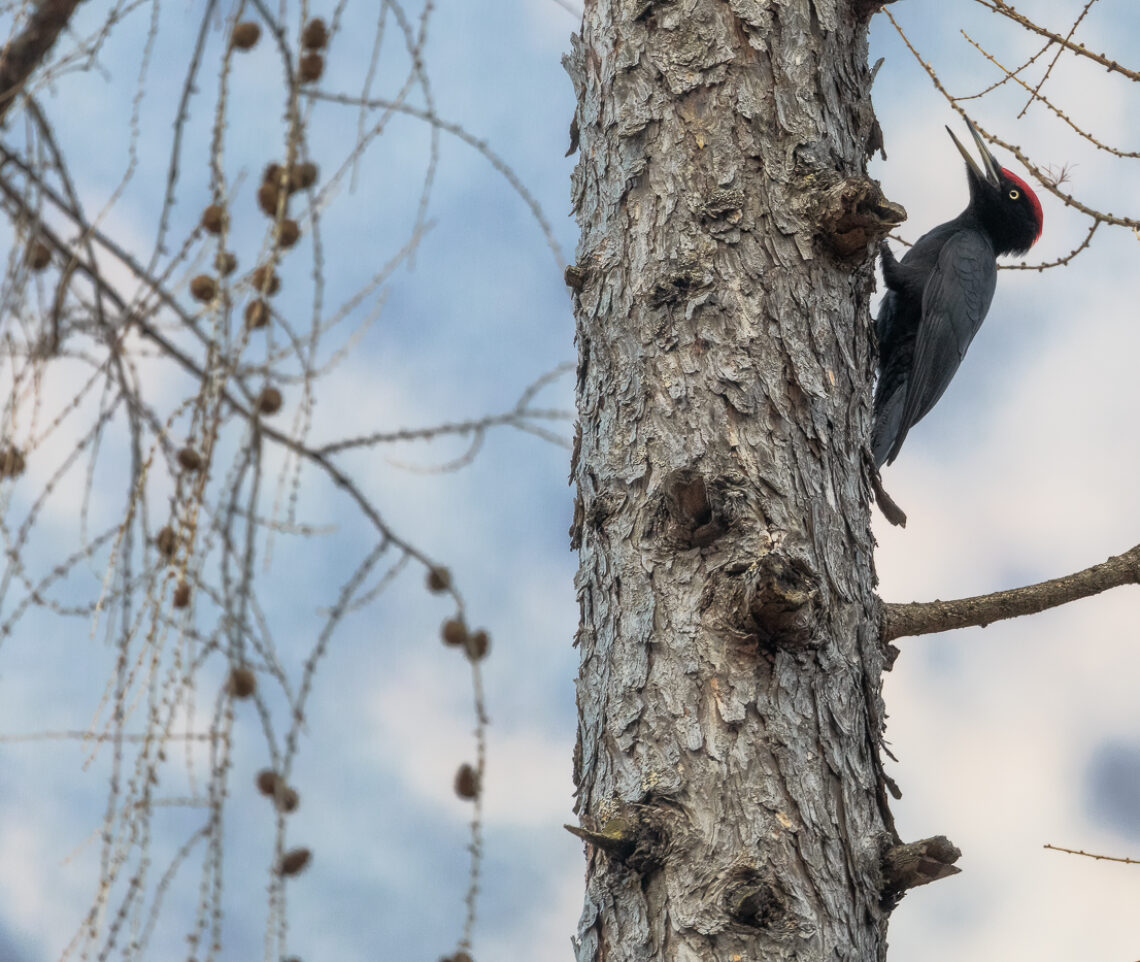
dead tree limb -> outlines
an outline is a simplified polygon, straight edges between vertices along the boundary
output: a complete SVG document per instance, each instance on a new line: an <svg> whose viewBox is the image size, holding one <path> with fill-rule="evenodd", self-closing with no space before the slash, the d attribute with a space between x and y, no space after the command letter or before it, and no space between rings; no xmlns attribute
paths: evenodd
<svg viewBox="0 0 1140 962"><path fill-rule="evenodd" d="M1140 544L1126 552L1076 573L1019 588L956 600L906 603L884 603L883 608L883 641L890 641L899 638L974 626L984 627L995 621L1033 614L1123 585L1140 583Z"/></svg>

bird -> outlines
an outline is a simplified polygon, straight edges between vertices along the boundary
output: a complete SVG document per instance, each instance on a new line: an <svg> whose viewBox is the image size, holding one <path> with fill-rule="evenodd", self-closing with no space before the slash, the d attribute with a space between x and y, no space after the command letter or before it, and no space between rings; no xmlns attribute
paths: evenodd
<svg viewBox="0 0 1140 962"><path fill-rule="evenodd" d="M887 290L875 322L878 356L871 448L876 468L894 462L910 429L932 409L947 388L988 312L995 290L999 255L1024 255L1041 236L1044 216L1038 197L1023 179L999 165L968 118L966 123L982 158L980 167L948 126L947 131L966 163L970 203L959 216L928 231L898 261L884 241L880 248L883 275Z"/></svg>

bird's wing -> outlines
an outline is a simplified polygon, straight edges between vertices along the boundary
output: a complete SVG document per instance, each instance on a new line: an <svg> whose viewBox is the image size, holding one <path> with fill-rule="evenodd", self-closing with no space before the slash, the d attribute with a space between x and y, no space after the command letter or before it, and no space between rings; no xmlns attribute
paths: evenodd
<svg viewBox="0 0 1140 962"><path fill-rule="evenodd" d="M910 428L929 412L947 388L988 311L996 285L996 258L990 241L978 231L962 230L946 241L923 291L922 319L918 327L914 354L902 412L900 429L888 459L893 460Z"/></svg>
<svg viewBox="0 0 1140 962"><path fill-rule="evenodd" d="M899 330L906 326L899 318L899 305L896 291L888 289L879 309L875 324L879 355L879 366L874 401L874 420L871 442L875 465L882 465L891 452L901 424L901 416L905 401L910 365L904 357L905 334Z"/></svg>

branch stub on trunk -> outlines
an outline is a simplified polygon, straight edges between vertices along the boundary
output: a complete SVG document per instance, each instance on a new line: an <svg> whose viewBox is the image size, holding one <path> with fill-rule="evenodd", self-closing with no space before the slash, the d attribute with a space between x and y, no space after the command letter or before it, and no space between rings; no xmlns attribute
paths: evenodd
<svg viewBox="0 0 1140 962"><path fill-rule="evenodd" d="M785 898L772 880L765 878L753 870L748 870L725 890L723 901L727 914L735 922L752 928L765 929L779 928L787 914Z"/></svg>
<svg viewBox="0 0 1140 962"><path fill-rule="evenodd" d="M885 852L883 858L883 902L888 905L896 904L907 890L960 873L960 869L953 864L961 857L961 851L944 836L936 836L914 842L895 845Z"/></svg>
<svg viewBox="0 0 1140 962"><path fill-rule="evenodd" d="M608 818L599 831L567 824L563 827L572 834L603 851L613 859L625 865L638 875L647 875L662 864L672 846L671 841L672 836L665 813L649 805L621 805L620 813Z"/></svg>
<svg viewBox="0 0 1140 962"><path fill-rule="evenodd" d="M820 237L828 247L842 259L862 260L871 254L875 244L907 218L905 208L885 198L878 182L865 177L854 177L841 180L818 191L816 199L815 219Z"/></svg>

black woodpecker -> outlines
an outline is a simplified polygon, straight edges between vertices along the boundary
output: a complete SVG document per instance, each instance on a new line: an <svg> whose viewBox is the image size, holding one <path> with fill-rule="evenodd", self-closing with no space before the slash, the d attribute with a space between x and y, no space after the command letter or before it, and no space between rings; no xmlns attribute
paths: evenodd
<svg viewBox="0 0 1140 962"><path fill-rule="evenodd" d="M981 156L980 168L953 133L947 129L966 162L970 201L963 213L923 235L899 262L884 243L881 248L883 276L888 289L875 322L879 353L871 450L877 467L894 461L910 429L932 409L951 381L988 311L995 290L998 255L1026 253L1042 234L1043 214L1039 199L1024 180L998 164L968 119L968 127Z"/></svg>

